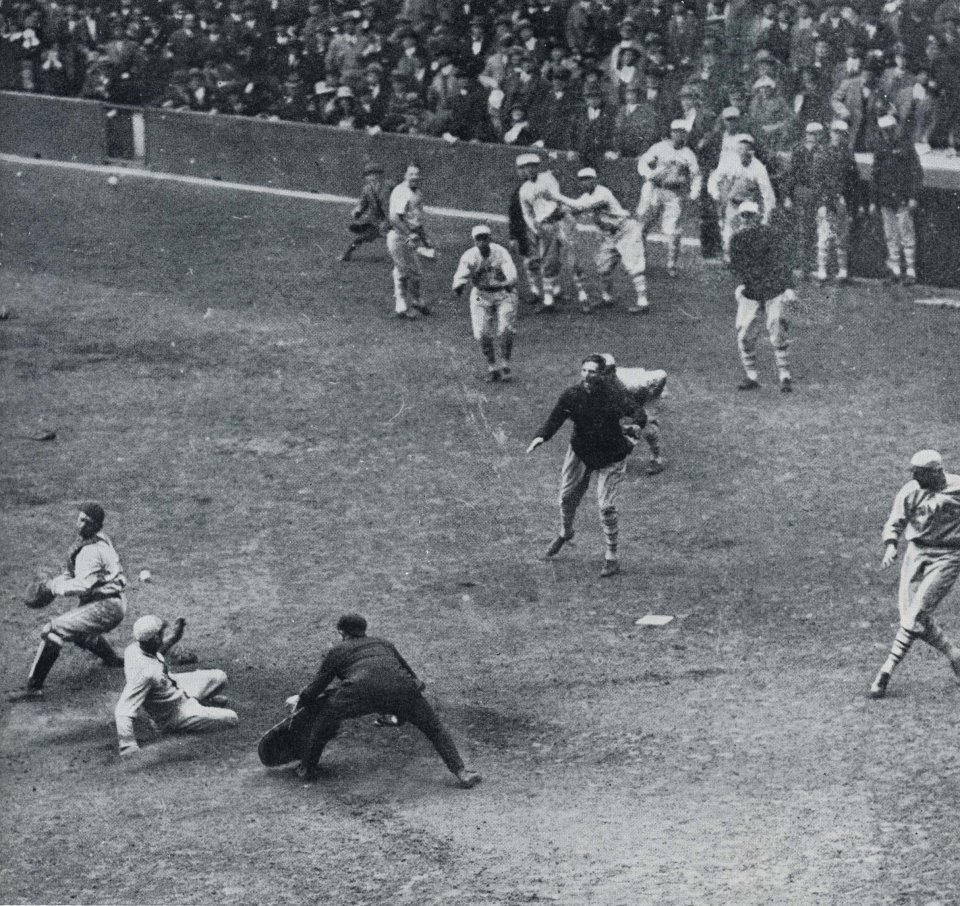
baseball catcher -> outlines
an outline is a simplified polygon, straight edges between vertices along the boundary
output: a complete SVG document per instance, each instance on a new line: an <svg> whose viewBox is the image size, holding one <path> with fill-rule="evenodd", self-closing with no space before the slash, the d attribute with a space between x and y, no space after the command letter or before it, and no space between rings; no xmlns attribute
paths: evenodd
<svg viewBox="0 0 960 906"><path fill-rule="evenodd" d="M93 653L109 667L123 667L123 661L104 636L119 625L125 616L127 607L123 592L127 584L118 556L110 540L102 530L106 513L99 503L89 502L80 506L77 521L79 539L69 552L66 570L55 578L31 585L24 603L33 610L48 606L58 596L79 598L78 606L44 624L39 647L29 671L26 686L7 697L12 701L43 699L44 682L67 641Z"/></svg>

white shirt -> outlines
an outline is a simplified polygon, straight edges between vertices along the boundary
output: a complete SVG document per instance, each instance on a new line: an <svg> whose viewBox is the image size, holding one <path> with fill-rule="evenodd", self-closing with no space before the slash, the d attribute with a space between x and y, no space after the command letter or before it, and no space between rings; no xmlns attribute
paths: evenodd
<svg viewBox="0 0 960 906"><path fill-rule="evenodd" d="M755 157L745 166L738 155L721 159L717 168L710 176L708 182L708 192L712 198L729 202L747 200L747 195L754 191L759 194L762 205L762 216L765 223L776 204L776 197L766 167ZM739 195L746 190L744 198L740 199Z"/></svg>
<svg viewBox="0 0 960 906"><path fill-rule="evenodd" d="M127 584L118 555L108 537L99 531L95 536L95 542L86 545L79 550L74 561L73 576L68 572L56 577L48 583L51 590L55 595L85 597L93 592L97 595L108 595L119 594Z"/></svg>
<svg viewBox="0 0 960 906"><path fill-rule="evenodd" d="M114 713L121 752L137 746L133 723L142 708L161 725L168 722L188 696L171 677L164 657L160 654L149 654L142 649L136 641L124 650L125 685Z"/></svg>
<svg viewBox="0 0 960 906"><path fill-rule="evenodd" d="M517 279L517 271L509 252L501 245L491 242L489 257L484 257L476 246L469 248L461 257L453 278L452 287L454 291L458 291L470 283L478 293L496 293L511 289L515 286Z"/></svg>
<svg viewBox="0 0 960 906"><path fill-rule="evenodd" d="M530 230L535 233L539 232L539 226L548 218L552 218L558 210L558 203L555 198L560 194L558 181L551 171L541 171L534 180L527 180L520 186L519 195L523 216Z"/></svg>
<svg viewBox="0 0 960 906"><path fill-rule="evenodd" d="M912 541L933 546L952 547L960 548L960 475L946 474L946 487L939 491L924 490L915 479L907 482L896 496L892 509L883 531L883 542L897 542L902 534L908 542Z"/></svg>
<svg viewBox="0 0 960 906"><path fill-rule="evenodd" d="M577 199L560 196L563 203L578 213L589 214L598 228L605 233L616 233L630 217L629 212L624 209L608 187L597 184L591 192L581 194Z"/></svg>
<svg viewBox="0 0 960 906"><path fill-rule="evenodd" d="M670 139L664 139L651 146L638 160L637 169L640 176L648 181L657 177L662 179L662 187L676 191L687 188L691 198L699 197L702 179L696 155L687 145L676 149Z"/></svg>
<svg viewBox="0 0 960 906"><path fill-rule="evenodd" d="M406 181L402 181L392 190L389 201L389 217L391 221L400 220L405 224L410 231L417 231L422 227L423 213L422 196L420 190L413 190Z"/></svg>

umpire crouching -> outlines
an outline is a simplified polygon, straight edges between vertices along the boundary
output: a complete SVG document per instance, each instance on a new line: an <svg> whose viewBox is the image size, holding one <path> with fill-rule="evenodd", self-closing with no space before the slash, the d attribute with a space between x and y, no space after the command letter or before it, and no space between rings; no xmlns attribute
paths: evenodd
<svg viewBox="0 0 960 906"><path fill-rule="evenodd" d="M481 781L481 775L466 768L451 736L422 694L424 686L393 644L385 640L366 636L367 620L358 614L344 614L336 624L342 641L327 652L314 679L299 695L298 705L316 713L314 724L306 739L297 773L305 781L315 780L317 764L327 743L334 738L344 720L382 712L396 715L400 721L411 723L425 734L463 788L471 788ZM325 692L335 678L341 681L331 691Z"/></svg>

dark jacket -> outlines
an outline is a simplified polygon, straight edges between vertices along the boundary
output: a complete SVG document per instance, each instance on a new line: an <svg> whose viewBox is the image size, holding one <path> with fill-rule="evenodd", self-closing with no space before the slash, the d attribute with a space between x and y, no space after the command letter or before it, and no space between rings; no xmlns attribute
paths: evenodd
<svg viewBox="0 0 960 906"><path fill-rule="evenodd" d="M783 292L791 286L790 267L790 257L785 251L781 238L772 226L758 225L740 231L733 236L730 246L731 265L740 283L744 285L744 293L750 299L766 303Z"/></svg>
<svg viewBox="0 0 960 906"><path fill-rule="evenodd" d="M421 687L416 675L392 643L379 638L366 636L358 638L349 638L336 645L327 652L313 681L300 693L301 703L305 706L315 703L317 699L336 678L340 680L339 689L352 691L355 696L376 698L379 694L390 696L405 691L416 694Z"/></svg>
<svg viewBox="0 0 960 906"><path fill-rule="evenodd" d="M923 183L923 174L919 158L914 148L906 143L882 144L877 149L874 156L872 176L873 201L880 206L889 207L898 207L911 199L918 199Z"/></svg>
<svg viewBox="0 0 960 906"><path fill-rule="evenodd" d="M575 454L590 469L600 469L624 459L633 449L623 433L620 419L626 417L633 419L642 427L646 424L647 418L642 406L615 385L602 383L589 393L580 383L564 391L538 434L546 441L552 437L568 418L574 423L570 443Z"/></svg>

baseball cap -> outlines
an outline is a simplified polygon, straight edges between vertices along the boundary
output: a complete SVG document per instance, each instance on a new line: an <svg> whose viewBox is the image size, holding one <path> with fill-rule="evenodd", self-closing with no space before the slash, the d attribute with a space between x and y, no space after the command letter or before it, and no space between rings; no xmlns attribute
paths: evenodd
<svg viewBox="0 0 960 906"><path fill-rule="evenodd" d="M337 630L352 635L362 635L366 632L367 626L367 620L362 616L355 613L347 613L340 617L336 625Z"/></svg>
<svg viewBox="0 0 960 906"><path fill-rule="evenodd" d="M891 115L885 115L878 118L878 126L881 128L895 128L898 124L897 119Z"/></svg>
<svg viewBox="0 0 960 906"><path fill-rule="evenodd" d="M837 119L831 122L830 127L831 131L845 132L849 131L849 124L845 120Z"/></svg>
<svg viewBox="0 0 960 906"><path fill-rule="evenodd" d="M146 615L137 619L133 625L132 630L133 636L136 641L140 642L147 638L154 636L157 632L162 630L163 626L163 620L159 617L155 615Z"/></svg>
<svg viewBox="0 0 960 906"><path fill-rule="evenodd" d="M600 355L604 362L607 370L614 368L616 366L616 362L614 356L609 353L604 353Z"/></svg>
<svg viewBox="0 0 960 906"><path fill-rule="evenodd" d="M404 178L407 179L420 176L420 169L418 166L411 164L406 169Z"/></svg>
<svg viewBox="0 0 960 906"><path fill-rule="evenodd" d="M738 213L743 214L747 213L752 214L759 214L759 207L755 202L747 200L741 203L738 208Z"/></svg>
<svg viewBox="0 0 960 906"><path fill-rule="evenodd" d="M806 125L805 130L807 134L818 134L823 132L824 128L822 124L818 122L810 122Z"/></svg>
<svg viewBox="0 0 960 906"><path fill-rule="evenodd" d="M723 119L732 119L741 117L741 112L739 108L735 106L729 106L724 108L721 114Z"/></svg>
<svg viewBox="0 0 960 906"><path fill-rule="evenodd" d="M737 136L737 141L741 143L745 143L754 146L755 144L755 140L752 135L746 133L742 133Z"/></svg>
<svg viewBox="0 0 960 906"><path fill-rule="evenodd" d="M932 449L923 449L914 454L910 461L910 469L942 469L943 466L941 454L937 451Z"/></svg>
<svg viewBox="0 0 960 906"><path fill-rule="evenodd" d="M521 167L531 165L539 165L541 161L539 155L532 153L525 153L520 155L516 159L516 166Z"/></svg>
<svg viewBox="0 0 960 906"><path fill-rule="evenodd" d="M101 528L105 520L105 511L102 506L98 503L90 501L80 505L79 510L87 516L90 521L96 525L97 529Z"/></svg>
<svg viewBox="0 0 960 906"><path fill-rule="evenodd" d="M580 179L592 178L595 179L597 178L597 173L595 169L591 167L586 167L580 169L577 173L577 178Z"/></svg>
<svg viewBox="0 0 960 906"><path fill-rule="evenodd" d="M382 174L384 173L384 169L382 165L375 163L367 163L363 170L363 175Z"/></svg>
<svg viewBox="0 0 960 906"><path fill-rule="evenodd" d="M670 127L670 131L680 131L689 132L689 128L687 122L681 119L676 119L671 122Z"/></svg>
<svg viewBox="0 0 960 906"><path fill-rule="evenodd" d="M491 230L489 226L485 224L478 224L472 228L472 237L475 239L481 236L491 236Z"/></svg>

